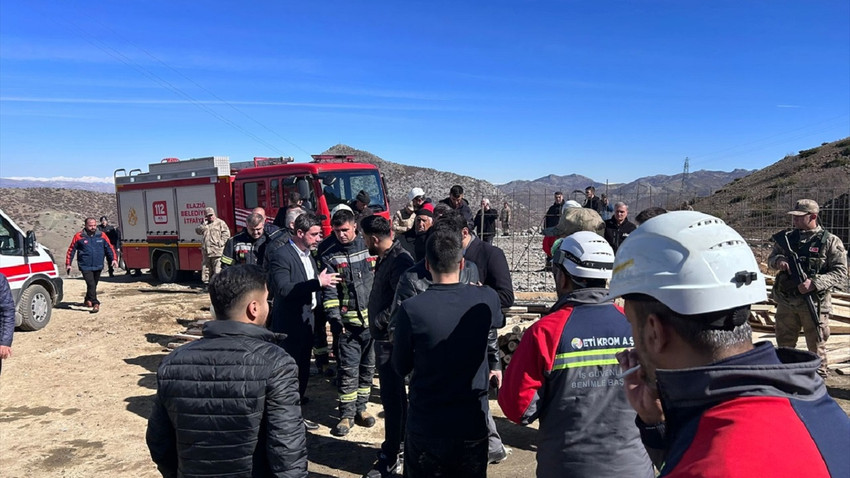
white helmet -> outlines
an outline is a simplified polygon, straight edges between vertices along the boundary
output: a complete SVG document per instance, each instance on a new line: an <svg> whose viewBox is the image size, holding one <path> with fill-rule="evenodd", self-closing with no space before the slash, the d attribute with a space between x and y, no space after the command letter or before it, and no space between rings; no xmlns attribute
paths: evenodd
<svg viewBox="0 0 850 478"><path fill-rule="evenodd" d="M332 218L334 214L340 210L348 210L348 211L353 213L353 210L348 205L344 203L341 203L337 205L329 212Z"/></svg>
<svg viewBox="0 0 850 478"><path fill-rule="evenodd" d="M562 210L566 208L581 208L582 206L577 201L573 200L568 200L562 205Z"/></svg>
<svg viewBox="0 0 850 478"><path fill-rule="evenodd" d="M609 293L613 297L631 294L644 294L654 298L679 314L694 315L727 310L767 300L765 282L752 252L740 234L716 217L693 211L677 211L655 217L638 227L620 247L617 252Z"/></svg>
<svg viewBox="0 0 850 478"><path fill-rule="evenodd" d="M562 239L553 252L553 264L562 264L571 276L589 279L610 279L614 262L614 253L612 248L606 240L594 232L586 231L579 231Z"/></svg>
<svg viewBox="0 0 850 478"><path fill-rule="evenodd" d="M416 187L412 188L408 194L408 200L411 201L417 197L424 196L425 196L425 193L423 189Z"/></svg>

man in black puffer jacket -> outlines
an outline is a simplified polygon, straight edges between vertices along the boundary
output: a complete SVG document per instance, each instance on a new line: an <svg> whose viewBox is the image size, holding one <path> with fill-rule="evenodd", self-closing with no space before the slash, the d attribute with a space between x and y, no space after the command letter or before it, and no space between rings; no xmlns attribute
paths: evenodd
<svg viewBox="0 0 850 478"><path fill-rule="evenodd" d="M202 339L179 348L164 359L157 373L157 394L145 437L153 460L164 477L236 476L301 478L307 476L307 458L305 428L301 413L296 362L276 342L276 335L265 328L269 308L267 300L266 278L261 268L255 265L239 265L225 269L211 280L209 287L211 300L218 319L205 324Z"/></svg>

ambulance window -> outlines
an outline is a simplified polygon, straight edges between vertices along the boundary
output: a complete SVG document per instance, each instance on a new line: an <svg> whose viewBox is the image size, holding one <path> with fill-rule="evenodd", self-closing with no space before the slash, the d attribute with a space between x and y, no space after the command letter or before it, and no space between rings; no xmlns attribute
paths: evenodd
<svg viewBox="0 0 850 478"><path fill-rule="evenodd" d="M0 218L3 221L0 221L0 254L5 255L21 255L20 243L21 237L13 227L4 219Z"/></svg>

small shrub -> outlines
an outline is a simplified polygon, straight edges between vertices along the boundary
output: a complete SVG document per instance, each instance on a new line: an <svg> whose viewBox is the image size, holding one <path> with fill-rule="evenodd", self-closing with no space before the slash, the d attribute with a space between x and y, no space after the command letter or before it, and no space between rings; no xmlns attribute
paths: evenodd
<svg viewBox="0 0 850 478"><path fill-rule="evenodd" d="M836 144L836 147L839 148L843 147L850 146L850 140L846 140Z"/></svg>
<svg viewBox="0 0 850 478"><path fill-rule="evenodd" d="M846 148L841 151L840 150L840 155L845 156L850 156L850 147L846 147Z"/></svg>
<svg viewBox="0 0 850 478"><path fill-rule="evenodd" d="M799 151L799 157L801 158L805 158L813 155L817 153L819 149L820 148L811 148L813 149L803 150Z"/></svg>
<svg viewBox="0 0 850 478"><path fill-rule="evenodd" d="M836 158L826 163L824 166L825 169L844 166L850 165L850 159L846 158ZM848 148L848 152L850 152L850 148Z"/></svg>
<svg viewBox="0 0 850 478"><path fill-rule="evenodd" d="M741 202L747 199L747 196L745 195L740 195L735 197L729 201L729 204L733 204Z"/></svg>

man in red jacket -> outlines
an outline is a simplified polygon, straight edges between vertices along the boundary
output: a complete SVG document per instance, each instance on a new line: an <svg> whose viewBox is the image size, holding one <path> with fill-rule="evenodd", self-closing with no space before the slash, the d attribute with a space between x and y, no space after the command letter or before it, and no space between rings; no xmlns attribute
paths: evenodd
<svg viewBox="0 0 850 478"><path fill-rule="evenodd" d="M70 274L73 258L76 253L78 266L86 283L86 293L84 301L86 307L91 307L91 313L98 313L100 306L100 302L97 298L97 285L103 269L103 259L107 257L113 269L117 267L116 254L107 236L97 229L97 223L93 216L85 219L84 228L74 236L67 251L65 263L66 273Z"/></svg>
<svg viewBox="0 0 850 478"><path fill-rule="evenodd" d="M580 231L556 242L553 255L552 270L559 299L549 314L541 318L526 331L505 372L498 400L507 418L514 422L526 425L540 418L540 425L537 437L537 477L616 477L653 478L654 470L640 439L638 431L633 425L634 415L622 391L622 379L617 379L618 365L614 355L623 346L631 346L632 338L629 324L620 308L607 296L606 281L611 275L615 255L610 245L595 232Z"/></svg>
<svg viewBox="0 0 850 478"><path fill-rule="evenodd" d="M625 376L626 395L638 415L637 422L645 446L664 477L696 476L726 478L763 476L778 477L850 477L850 419L828 395L823 381L817 373L820 360L812 352L783 348L776 349L768 342L753 344L748 320L751 305L767 299L764 278L749 246L736 231L717 218L693 211L673 211L641 224L617 252L609 294L625 298L624 311L632 326L635 348L617 354Z"/></svg>

